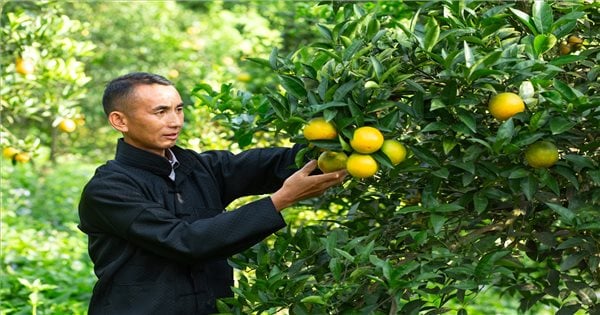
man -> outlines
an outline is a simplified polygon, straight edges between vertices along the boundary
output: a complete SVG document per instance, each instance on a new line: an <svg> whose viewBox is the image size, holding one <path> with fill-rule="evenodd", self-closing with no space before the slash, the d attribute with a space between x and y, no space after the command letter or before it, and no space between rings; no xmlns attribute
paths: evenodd
<svg viewBox="0 0 600 315"><path fill-rule="evenodd" d="M320 195L328 188L342 182L346 171L311 176L317 163L312 160L299 170L293 168L295 155L300 147L253 149L235 155L226 151L209 151L198 153L175 145L184 122L183 103L173 84L162 76L146 73L131 73L115 79L107 85L103 98L104 109L110 123L123 137L118 140L115 158L99 168L83 190L79 206L80 228L89 237L89 251L98 280L95 286L89 308L89 314L144 314L209 314L216 311L215 304L216 299L232 295L233 271L226 261L228 257L250 247L286 225L279 211L300 200ZM240 196L270 194L231 211L225 211L225 207Z"/></svg>

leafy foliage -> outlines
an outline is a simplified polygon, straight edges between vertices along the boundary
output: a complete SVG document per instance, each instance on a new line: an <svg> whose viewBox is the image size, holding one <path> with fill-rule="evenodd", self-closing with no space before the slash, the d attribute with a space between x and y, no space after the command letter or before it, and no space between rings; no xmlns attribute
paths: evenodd
<svg viewBox="0 0 600 315"><path fill-rule="evenodd" d="M39 172L27 165L9 166L2 164L2 220L1 224L2 238L2 283L0 287L0 306L3 314L86 314L87 307L95 277L92 272L92 266L87 254L87 244L85 238L76 226L77 217L77 197L90 171L79 166L79 172L72 172L73 165L65 165L52 170L44 170L45 176L40 181Z"/></svg>
<svg viewBox="0 0 600 315"><path fill-rule="evenodd" d="M25 152L36 153L40 146L51 148L50 159L59 146L70 141L68 135L60 135L56 128L62 118L68 118L77 121L81 126L84 122L84 117L79 107L79 102L86 93L85 85L91 79L84 73L84 63L94 47L91 42L79 39L75 35L83 29L82 23L61 13L56 4L51 3L47 5L42 4L10 2L4 7L1 15L2 25L0 29L3 38L1 66L2 94L1 108L2 112L2 147L11 146Z"/></svg>
<svg viewBox="0 0 600 315"><path fill-rule="evenodd" d="M382 156L378 160L384 167L375 178L348 181L343 188L314 202L314 206L332 211L320 225L291 229L275 238L272 251L262 245L232 260L240 268L255 272L256 278L242 277L236 298L221 303L224 313L275 312L284 308L295 314L334 313L412 314L417 312L440 313L452 309L466 312L487 289L520 299L519 312L529 312L548 305L562 314L598 311L600 247L598 242L600 181L598 128L600 116L598 74L599 39L597 25L591 22L598 19L598 4L533 2L530 7L509 3L443 1L369 4L333 2L335 15L315 26L322 38L283 57L275 49L269 59L255 60L276 72L282 85L267 92L272 109L267 112L246 110L257 117L245 130L276 129L293 141L306 143L299 131L309 118L321 116L335 123L342 135L341 141L313 142L315 148L343 149L353 129L367 124L379 128L387 138L398 138L410 148L410 158L393 168ZM487 112L487 102L492 95L507 91L518 93L526 102L526 111L500 123ZM549 169L534 169L523 161L524 148L540 139L551 141L560 149L560 161ZM583 49L561 55L558 44L574 34L584 39Z"/></svg>

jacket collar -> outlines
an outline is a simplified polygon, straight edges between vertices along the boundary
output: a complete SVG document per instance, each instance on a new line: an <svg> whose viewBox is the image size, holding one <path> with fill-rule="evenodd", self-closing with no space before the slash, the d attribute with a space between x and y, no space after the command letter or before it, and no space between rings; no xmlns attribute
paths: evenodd
<svg viewBox="0 0 600 315"><path fill-rule="evenodd" d="M162 156L156 154L133 146L127 143L122 138L118 140L115 160L121 163L138 168L149 171L158 175L168 177L171 171L171 165L168 159Z"/></svg>

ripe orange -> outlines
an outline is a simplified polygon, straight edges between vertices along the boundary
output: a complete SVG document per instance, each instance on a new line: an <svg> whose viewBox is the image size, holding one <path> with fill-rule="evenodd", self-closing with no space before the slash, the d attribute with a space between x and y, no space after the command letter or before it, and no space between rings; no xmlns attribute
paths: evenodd
<svg viewBox="0 0 600 315"><path fill-rule="evenodd" d="M368 126L360 127L354 131L353 136L350 142L351 147L356 151L360 153L367 154L372 153L378 150L382 147L384 140L382 133L377 129L373 127Z"/></svg>
<svg viewBox="0 0 600 315"><path fill-rule="evenodd" d="M365 154L353 153L347 158L346 168L349 174L354 177L359 178L365 178L373 176L378 170L378 165L375 159L371 155Z"/></svg>
<svg viewBox="0 0 600 315"><path fill-rule="evenodd" d="M13 147L5 147L3 150L3 156L8 159L13 159L19 152L19 150Z"/></svg>
<svg viewBox="0 0 600 315"><path fill-rule="evenodd" d="M29 161L30 160L30 156L28 153L24 152L19 152L21 153L17 153L14 157L14 160L21 163L25 163Z"/></svg>
<svg viewBox="0 0 600 315"><path fill-rule="evenodd" d="M34 63L31 59L24 59L20 57L18 57L15 62L15 68L16 72L21 73L19 74L25 75L33 73L35 68Z"/></svg>
<svg viewBox="0 0 600 315"><path fill-rule="evenodd" d="M518 113L523 112L525 109L524 103L520 96L514 93L508 92L503 92L505 93L500 93L491 98L488 105L488 108L492 116L499 120L506 120Z"/></svg>
<svg viewBox="0 0 600 315"><path fill-rule="evenodd" d="M396 165L402 162L406 157L406 153L407 153L406 149L404 145L398 141L393 139L389 139L384 141L380 150L389 158L393 165Z"/></svg>
<svg viewBox="0 0 600 315"><path fill-rule="evenodd" d="M76 128L76 124L74 120L67 118L61 120L58 126L59 130L60 130L63 132L69 133L74 131Z"/></svg>
<svg viewBox="0 0 600 315"><path fill-rule="evenodd" d="M330 122L321 117L311 119L303 129L303 134L306 139L310 141L315 140L320 140L337 139L337 132L334 125Z"/></svg>
<svg viewBox="0 0 600 315"><path fill-rule="evenodd" d="M559 159L559 155L557 147L552 143L548 141L539 141L528 146L525 152L525 159L529 165L535 168L548 168L554 165Z"/></svg>
<svg viewBox="0 0 600 315"><path fill-rule="evenodd" d="M341 170L346 168L347 156L344 152L324 151L319 156L317 161L319 169L324 173L327 173L336 171Z"/></svg>

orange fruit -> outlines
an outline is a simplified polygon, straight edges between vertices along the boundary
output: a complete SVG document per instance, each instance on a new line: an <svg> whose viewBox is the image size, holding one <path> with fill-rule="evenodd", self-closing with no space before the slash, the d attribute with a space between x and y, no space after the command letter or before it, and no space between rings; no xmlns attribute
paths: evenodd
<svg viewBox="0 0 600 315"><path fill-rule="evenodd" d="M572 35L567 38L569 44L582 44L584 40L576 35Z"/></svg>
<svg viewBox="0 0 600 315"><path fill-rule="evenodd" d="M76 128L76 124L74 120L67 118L61 120L58 126L59 130L60 130L63 132L69 133L74 131Z"/></svg>
<svg viewBox="0 0 600 315"><path fill-rule="evenodd" d="M348 158L346 164L346 169L350 175L356 178L365 178L373 176L378 170L378 165L375 159L370 155L366 154L352 153Z"/></svg>
<svg viewBox="0 0 600 315"><path fill-rule="evenodd" d="M560 54L562 55L566 55L570 53L571 52L571 48L570 44L566 43L561 43L559 47Z"/></svg>
<svg viewBox="0 0 600 315"><path fill-rule="evenodd" d="M303 130L303 134L306 139L310 141L313 140L320 140L337 139L337 132L335 127L332 123L327 121L321 117L310 119L306 125Z"/></svg>
<svg viewBox="0 0 600 315"><path fill-rule="evenodd" d="M492 116L499 120L506 120L518 113L525 111L525 106L523 101L520 96L514 93L508 92L503 92L505 93L500 93L492 97L489 102L488 108Z"/></svg>
<svg viewBox="0 0 600 315"><path fill-rule="evenodd" d="M20 57L18 57L15 62L15 66L16 72L21 73L19 74L25 75L33 73L35 68L34 63L31 59L24 59Z"/></svg>
<svg viewBox="0 0 600 315"><path fill-rule="evenodd" d="M396 165L400 163L405 160L407 151L404 145L398 141L393 139L384 140L381 150L385 155L389 158L393 165Z"/></svg>
<svg viewBox="0 0 600 315"><path fill-rule="evenodd" d="M30 156L28 153L24 152L19 152L21 153L17 153L14 157L14 160L21 163L25 163L29 161L30 160Z"/></svg>
<svg viewBox="0 0 600 315"><path fill-rule="evenodd" d="M344 152L324 151L319 156L317 161L319 169L324 173L327 173L336 171L341 170L346 168L347 156Z"/></svg>
<svg viewBox="0 0 600 315"><path fill-rule="evenodd" d="M552 143L548 141L538 141L528 146L525 152L525 159L529 165L535 168L548 168L554 165L559 159L559 155L557 147Z"/></svg>
<svg viewBox="0 0 600 315"><path fill-rule="evenodd" d="M241 82L247 82L251 81L252 77L249 73L243 72L241 73L239 73L236 77L237 80Z"/></svg>
<svg viewBox="0 0 600 315"><path fill-rule="evenodd" d="M13 147L5 147L2 152L4 157L8 159L13 159L19 152L19 150Z"/></svg>
<svg viewBox="0 0 600 315"><path fill-rule="evenodd" d="M168 71L167 76L170 79L174 79L179 77L179 71L175 69L172 69Z"/></svg>
<svg viewBox="0 0 600 315"><path fill-rule="evenodd" d="M367 154L372 153L378 150L382 147L384 140L382 133L377 129L373 127L368 126L364 126L358 128L354 131L353 136L350 142L351 147L356 151L360 153Z"/></svg>

